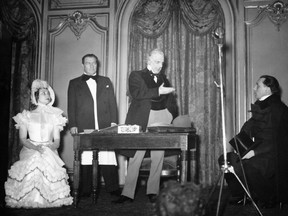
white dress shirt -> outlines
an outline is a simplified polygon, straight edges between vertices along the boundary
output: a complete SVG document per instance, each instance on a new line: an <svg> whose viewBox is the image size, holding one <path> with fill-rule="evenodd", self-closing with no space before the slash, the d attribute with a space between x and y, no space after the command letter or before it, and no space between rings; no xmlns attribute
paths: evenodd
<svg viewBox="0 0 288 216"><path fill-rule="evenodd" d="M97 92L97 85L95 81L96 80L89 78L86 82L88 86L90 91L93 98L94 104L95 130L98 130L99 128L98 122L97 107L97 96L96 98ZM99 151L98 157L99 165L117 165L117 163L116 156L114 151ZM92 155L92 151L83 151L81 158L82 158L81 163L83 165L92 165L92 161L93 157Z"/></svg>

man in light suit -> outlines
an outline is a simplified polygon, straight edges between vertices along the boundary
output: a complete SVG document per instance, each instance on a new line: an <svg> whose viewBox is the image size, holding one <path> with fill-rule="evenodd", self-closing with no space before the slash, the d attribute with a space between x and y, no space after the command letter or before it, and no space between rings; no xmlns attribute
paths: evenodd
<svg viewBox="0 0 288 216"><path fill-rule="evenodd" d="M86 129L100 129L108 127L117 122L117 107L112 84L108 77L101 76L97 74L98 58L93 54L87 54L82 57L82 64L84 72L82 75L74 79L70 80L68 88L68 117L70 130L71 134L74 134L82 132ZM99 151L99 165L101 173L104 179L106 191L113 195L120 195L118 177L118 170L116 156L114 151ZM82 153L82 159L88 158L88 162L83 160L82 161L81 171L80 193L84 196L91 195L92 183L92 151Z"/></svg>
<svg viewBox="0 0 288 216"><path fill-rule="evenodd" d="M165 75L161 72L164 61L164 53L158 49L153 49L148 55L146 68L140 71L132 71L129 77L129 90L132 100L126 118L126 124L136 124L141 126L145 133L147 126L158 123L170 124L174 118L178 115L178 109L174 94L172 94L175 89L171 87L169 82ZM147 185L147 189L146 193L151 203L154 202L159 192L160 182L160 178L165 152L161 150L155 150L151 151L139 150L135 151L131 150L124 151L122 149L119 153L131 158L129 158L128 170L124 186L121 197L112 203L119 204L133 201L140 167L143 159L150 152L151 163L151 167Z"/></svg>

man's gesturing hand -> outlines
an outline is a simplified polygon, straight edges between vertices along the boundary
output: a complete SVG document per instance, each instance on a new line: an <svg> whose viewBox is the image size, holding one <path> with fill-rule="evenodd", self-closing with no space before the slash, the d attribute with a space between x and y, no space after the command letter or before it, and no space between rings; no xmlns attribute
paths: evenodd
<svg viewBox="0 0 288 216"><path fill-rule="evenodd" d="M164 82L159 88L159 95L167 94L171 93L175 91L175 88L171 87L164 87Z"/></svg>

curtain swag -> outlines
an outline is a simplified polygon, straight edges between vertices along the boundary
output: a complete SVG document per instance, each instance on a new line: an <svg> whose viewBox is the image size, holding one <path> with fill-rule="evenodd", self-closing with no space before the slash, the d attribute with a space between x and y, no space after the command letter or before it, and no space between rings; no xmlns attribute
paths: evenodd
<svg viewBox="0 0 288 216"><path fill-rule="evenodd" d="M196 34L200 35L209 33L214 30L214 28L218 25L220 20L221 20L221 9L218 2L213 0L209 1L209 0L204 1L202 0L179 0L181 17L182 17L188 29L192 31L195 35Z"/></svg>
<svg viewBox="0 0 288 216"><path fill-rule="evenodd" d="M162 34L163 32L166 28L172 16L172 11L174 4L174 0L166 0L162 1L152 0L147 0L149 1L144 1L138 4L136 8L133 16L132 19L133 24L140 33L147 37L156 37Z"/></svg>
<svg viewBox="0 0 288 216"><path fill-rule="evenodd" d="M35 20L33 15L27 7L22 1L12 0L8 1L0 1L0 14L7 28L7 29L16 40L22 40L29 37L35 38L35 33L33 32L35 28Z"/></svg>
<svg viewBox="0 0 288 216"><path fill-rule="evenodd" d="M178 17L178 13L180 13L180 16L183 20L187 28L193 33L199 35L207 34L214 30L216 26L221 18L221 10L219 4L217 0L146 0L138 4L133 15L132 19L133 25L139 33L146 37L155 38L162 34L167 27L169 23L172 16L175 15Z"/></svg>

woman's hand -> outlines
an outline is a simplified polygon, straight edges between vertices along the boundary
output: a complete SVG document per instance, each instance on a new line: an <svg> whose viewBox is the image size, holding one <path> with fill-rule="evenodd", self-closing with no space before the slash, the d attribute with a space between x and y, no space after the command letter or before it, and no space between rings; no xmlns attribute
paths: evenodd
<svg viewBox="0 0 288 216"><path fill-rule="evenodd" d="M20 136L20 143L27 148L30 149L37 151L41 154L44 152L43 146L41 145L36 145L31 142L29 142L31 141L25 138L27 137L21 138Z"/></svg>
<svg viewBox="0 0 288 216"><path fill-rule="evenodd" d="M53 151L55 150L53 143L54 144L51 140L48 145L45 146L49 148Z"/></svg>
<svg viewBox="0 0 288 216"><path fill-rule="evenodd" d="M40 154L44 153L44 149L42 145L33 145L35 146L34 150L38 151Z"/></svg>
<svg viewBox="0 0 288 216"><path fill-rule="evenodd" d="M53 141L49 141L49 144L46 146L48 147L53 151L57 150L58 149L60 144L60 140L58 139L56 139L56 141L55 139L53 143Z"/></svg>

